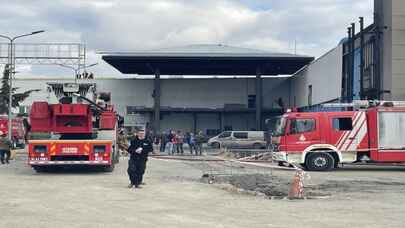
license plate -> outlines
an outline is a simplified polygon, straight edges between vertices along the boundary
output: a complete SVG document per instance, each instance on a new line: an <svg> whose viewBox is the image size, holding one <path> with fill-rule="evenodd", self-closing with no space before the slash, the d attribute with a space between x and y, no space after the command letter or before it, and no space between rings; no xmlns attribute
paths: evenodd
<svg viewBox="0 0 405 228"><path fill-rule="evenodd" d="M76 147L66 147L62 148L62 153L67 154L74 154L78 152L78 148Z"/></svg>

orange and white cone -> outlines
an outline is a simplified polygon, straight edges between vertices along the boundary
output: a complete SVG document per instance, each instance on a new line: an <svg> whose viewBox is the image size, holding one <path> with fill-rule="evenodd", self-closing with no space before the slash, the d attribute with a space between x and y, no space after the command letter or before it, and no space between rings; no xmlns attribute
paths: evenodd
<svg viewBox="0 0 405 228"><path fill-rule="evenodd" d="M293 178L288 196L289 199L303 199L304 197L304 172L302 169L298 169L295 174Z"/></svg>

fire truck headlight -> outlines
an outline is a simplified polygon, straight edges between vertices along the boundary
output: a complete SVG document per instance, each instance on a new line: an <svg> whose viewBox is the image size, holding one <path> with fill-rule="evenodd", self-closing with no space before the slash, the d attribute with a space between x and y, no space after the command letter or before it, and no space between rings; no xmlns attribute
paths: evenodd
<svg viewBox="0 0 405 228"><path fill-rule="evenodd" d="M94 145L93 148L93 152L96 153L105 153L106 151L106 146L104 145Z"/></svg>
<svg viewBox="0 0 405 228"><path fill-rule="evenodd" d="M46 153L47 151L47 146L45 145L34 145L33 150L35 153Z"/></svg>

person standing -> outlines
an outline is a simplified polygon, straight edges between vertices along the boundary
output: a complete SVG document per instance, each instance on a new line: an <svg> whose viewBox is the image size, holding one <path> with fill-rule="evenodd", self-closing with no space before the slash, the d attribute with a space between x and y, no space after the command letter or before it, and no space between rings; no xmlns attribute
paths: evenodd
<svg viewBox="0 0 405 228"><path fill-rule="evenodd" d="M3 133L5 132L0 131L0 158L1 164L9 164L9 160L11 155L10 148L11 150L11 145L12 143L8 139L6 134Z"/></svg>
<svg viewBox="0 0 405 228"><path fill-rule="evenodd" d="M168 154L171 155L169 154L174 154L174 146L175 136L174 131L170 130L168 135L167 142Z"/></svg>
<svg viewBox="0 0 405 228"><path fill-rule="evenodd" d="M143 182L143 176L146 168L146 164L148 159L148 154L153 151L153 145L151 141L145 138L145 131L141 130L137 132L137 133L129 148L130 158L128 164L128 170L127 170L129 177L130 181L129 188L135 187L136 188L140 188L140 186Z"/></svg>
<svg viewBox="0 0 405 228"><path fill-rule="evenodd" d="M183 145L184 143L184 137L182 133L180 132L182 131L177 131L176 138L176 146L177 154L179 154L183 155L184 153Z"/></svg>
<svg viewBox="0 0 405 228"><path fill-rule="evenodd" d="M186 132L184 136L184 141L188 146L190 150L191 148L190 140L191 138L191 133L190 132Z"/></svg>
<svg viewBox="0 0 405 228"><path fill-rule="evenodd" d="M193 151L195 151L196 156L197 155L196 144L195 137L193 133L190 133L189 146L190 150L190 154L193 155Z"/></svg>
<svg viewBox="0 0 405 228"><path fill-rule="evenodd" d="M205 142L205 137L202 132L203 131L199 131L197 135L195 137L196 151L196 155L200 155L201 156L202 154L203 146L204 140Z"/></svg>
<svg viewBox="0 0 405 228"><path fill-rule="evenodd" d="M162 152L165 152L167 141L167 132L162 132L162 134L160 136L160 150L158 151Z"/></svg>

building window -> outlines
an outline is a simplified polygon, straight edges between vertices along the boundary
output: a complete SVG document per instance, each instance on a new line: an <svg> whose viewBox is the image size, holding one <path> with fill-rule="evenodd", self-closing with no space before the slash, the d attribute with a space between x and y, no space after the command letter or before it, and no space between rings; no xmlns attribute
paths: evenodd
<svg viewBox="0 0 405 228"><path fill-rule="evenodd" d="M256 95L248 95L248 108L255 108L256 106Z"/></svg>
<svg viewBox="0 0 405 228"><path fill-rule="evenodd" d="M333 121L333 128L338 131L351 131L353 128L352 118L348 117L343 117L345 118L334 118Z"/></svg>
<svg viewBox="0 0 405 228"><path fill-rule="evenodd" d="M308 88L308 106L312 106L312 92L313 88L312 90L312 85L309 85Z"/></svg>
<svg viewBox="0 0 405 228"><path fill-rule="evenodd" d="M315 120L313 119L292 119L290 125L290 134L298 134L307 132L311 132L315 130Z"/></svg>
<svg viewBox="0 0 405 228"><path fill-rule="evenodd" d="M248 133L246 132L234 132L233 135L235 138L240 139L247 139L248 137Z"/></svg>

